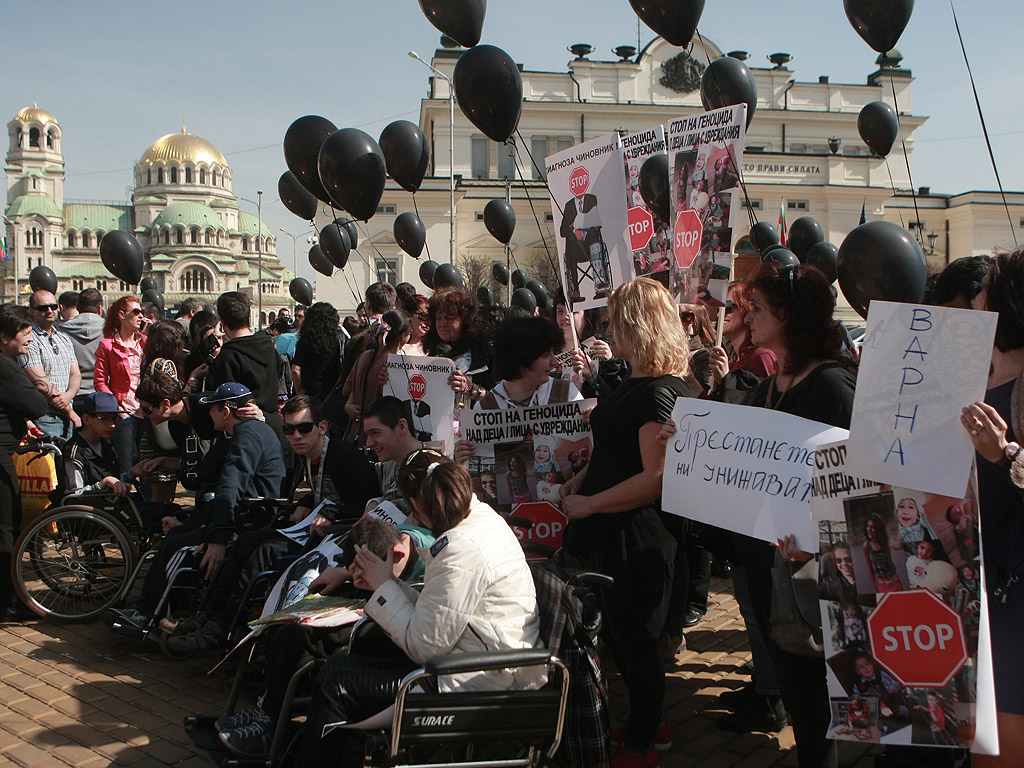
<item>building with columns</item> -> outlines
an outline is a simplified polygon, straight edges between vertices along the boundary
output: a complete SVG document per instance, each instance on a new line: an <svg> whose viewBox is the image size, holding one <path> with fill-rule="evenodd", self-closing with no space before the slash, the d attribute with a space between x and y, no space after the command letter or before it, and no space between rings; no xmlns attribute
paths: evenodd
<svg viewBox="0 0 1024 768"><path fill-rule="evenodd" d="M521 65L524 93L523 112L514 144L499 145L486 138L456 108L454 123L454 159L448 159L452 126L449 116L450 77L463 50L454 45L437 49L429 62L440 73L430 77L418 120L433 150L428 175L415 199L426 228L429 257L438 262L449 261L449 173L455 178L456 263L463 269L474 261L505 261L504 250L483 227L483 208L491 198L508 196L517 214L512 267L542 268L554 250L555 225L542 172L545 155L614 131L637 131L702 111L699 90L700 76L708 62L725 54L706 37L686 52L657 37L639 52L631 46L618 47L612 60L598 60L588 46L572 46L575 57L562 72L533 71ZM888 219L907 226L920 239L932 268L939 269L954 258L1013 246L1013 239L999 195L983 191L943 196L921 188L915 212L912 180L898 140L888 160L872 156L857 132L857 117L863 105L876 100L896 105L911 170L914 156L914 133L928 118L914 114L911 93L913 76L895 51L888 59L866 60L864 83L832 83L826 75L798 81L787 54L774 54L766 68L747 60L758 85L758 103L747 133L742 173L756 219L776 224L783 205L789 222L805 214L819 220L829 240L837 245L859 223L862 209L868 220ZM366 284L380 278L420 285L417 262L401 252L390 230L396 214L414 210L412 195L389 180L377 214L363 227L362 243L343 274L317 279L317 295L350 315ZM1013 229L1024 230L1024 192L1008 194ZM747 238L738 242L737 274L758 262ZM318 227L332 220L326 212L318 218Z"/></svg>
<svg viewBox="0 0 1024 768"><path fill-rule="evenodd" d="M138 239L145 253L144 275L154 279L164 296L167 309L191 296L210 303L222 292L238 289L251 295L256 308L262 291L263 325L271 313L291 304L287 287L294 274L279 263L273 231L253 213L242 211L232 189L232 171L223 154L209 142L184 130L158 138L141 156L135 166L130 202L66 199L61 125L53 115L35 105L21 110L8 125L9 147L6 158L7 204L4 215L8 255L0 285L5 300L28 293L28 274L39 265L49 266L58 277L58 292L96 287L109 301L138 290L110 275L99 259L99 243L106 231L128 230Z"/></svg>

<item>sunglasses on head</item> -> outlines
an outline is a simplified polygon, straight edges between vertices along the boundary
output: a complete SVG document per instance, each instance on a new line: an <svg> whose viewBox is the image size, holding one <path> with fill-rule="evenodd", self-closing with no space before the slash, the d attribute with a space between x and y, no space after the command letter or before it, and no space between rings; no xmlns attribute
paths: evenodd
<svg viewBox="0 0 1024 768"><path fill-rule="evenodd" d="M303 435L308 434L315 428L317 424L316 422L309 421L294 424L286 423L282 426L282 430L285 435L292 435L297 431Z"/></svg>
<svg viewBox="0 0 1024 768"><path fill-rule="evenodd" d="M59 308L59 304L55 303L50 304L43 304L37 305L32 308L40 312L51 311L57 311Z"/></svg>

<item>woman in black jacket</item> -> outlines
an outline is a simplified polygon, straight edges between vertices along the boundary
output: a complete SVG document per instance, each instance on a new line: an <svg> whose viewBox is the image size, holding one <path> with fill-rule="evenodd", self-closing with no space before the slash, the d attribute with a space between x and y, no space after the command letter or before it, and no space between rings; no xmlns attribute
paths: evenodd
<svg viewBox="0 0 1024 768"><path fill-rule="evenodd" d="M11 458L12 453L26 433L26 420L42 416L47 410L47 399L32 383L24 373L16 358L28 352L33 316L28 308L10 304L0 305L0 413L0 623L15 620L24 615L16 600L11 579L11 559L16 541L19 535L22 510L18 477Z"/></svg>

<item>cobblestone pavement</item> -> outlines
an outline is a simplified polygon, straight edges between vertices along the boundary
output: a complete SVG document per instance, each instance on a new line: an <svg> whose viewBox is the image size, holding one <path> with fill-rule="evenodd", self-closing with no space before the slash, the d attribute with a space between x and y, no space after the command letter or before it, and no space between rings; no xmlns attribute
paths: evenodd
<svg viewBox="0 0 1024 768"><path fill-rule="evenodd" d="M67 766L209 766L205 753L194 746L181 724L185 715L216 712L226 699L231 680L229 671L206 675L213 662L209 656L177 661L163 657L156 642L132 640L115 634L101 622L60 625L35 620L22 625L0 625L0 763L36 768ZM715 706L718 694L746 683L740 667L749 658L743 626L728 581L712 582L712 605L705 619L687 633L688 650L678 656L668 682L664 714L672 729L674 747L661 755L662 768L755 768L796 765L791 728L779 734L731 734L714 728L714 720L724 711ZM872 751L866 746L843 743L839 754L842 767L870 768ZM621 723L624 715L624 686L612 675L613 721Z"/></svg>

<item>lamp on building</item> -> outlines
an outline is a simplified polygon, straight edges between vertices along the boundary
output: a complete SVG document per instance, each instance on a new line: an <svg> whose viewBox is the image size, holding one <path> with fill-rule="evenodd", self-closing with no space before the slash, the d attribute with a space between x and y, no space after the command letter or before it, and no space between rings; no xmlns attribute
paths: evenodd
<svg viewBox="0 0 1024 768"><path fill-rule="evenodd" d="M830 151L833 155L838 154L841 145L841 141L837 136L833 136L828 139L827 143Z"/></svg>
<svg viewBox="0 0 1024 768"><path fill-rule="evenodd" d="M912 221L908 223L908 228L912 233L926 255L932 255L935 251L935 245L939 235L935 231L929 232L926 236L924 233L924 223L920 221Z"/></svg>
<svg viewBox="0 0 1024 768"><path fill-rule="evenodd" d="M449 154L450 210L450 236L449 263L454 264L456 239L455 234L455 201L454 146L454 112L455 100L454 87L450 78L430 63L421 58L415 51L409 51L408 56L420 62L448 83L449 91L449 111L450 121Z"/></svg>

